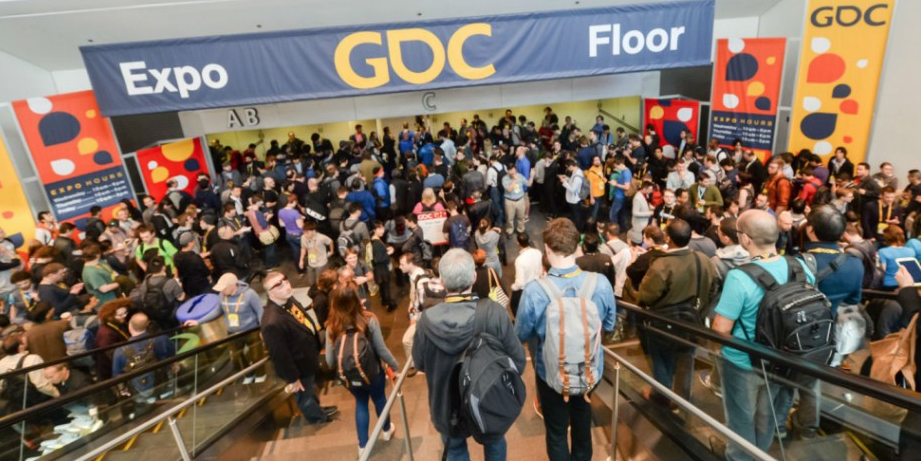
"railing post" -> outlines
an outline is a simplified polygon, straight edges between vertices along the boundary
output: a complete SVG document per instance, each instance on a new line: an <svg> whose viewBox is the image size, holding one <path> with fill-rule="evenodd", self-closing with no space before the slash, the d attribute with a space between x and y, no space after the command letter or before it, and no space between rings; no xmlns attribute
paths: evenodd
<svg viewBox="0 0 921 461"><path fill-rule="evenodd" d="M615 359L614 366L615 373L614 388L614 393L612 417L612 449L611 460L616 461L617 457L617 439L619 416L619 398L620 376L620 362Z"/></svg>
<svg viewBox="0 0 921 461"><path fill-rule="evenodd" d="M184 444L181 434L174 418L171 417L167 419L174 439L180 452L181 458L185 461L191 461L191 458Z"/></svg>
<svg viewBox="0 0 921 461"><path fill-rule="evenodd" d="M402 389L398 394L398 395L401 418L403 422L404 440L404 447L410 461L414 460L409 426Z"/></svg>

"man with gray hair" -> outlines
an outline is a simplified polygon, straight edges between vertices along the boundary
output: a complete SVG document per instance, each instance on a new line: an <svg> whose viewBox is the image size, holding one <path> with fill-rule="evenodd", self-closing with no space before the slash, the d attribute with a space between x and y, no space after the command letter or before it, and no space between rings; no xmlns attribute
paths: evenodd
<svg viewBox="0 0 921 461"><path fill-rule="evenodd" d="M445 457L449 460L469 459L466 440L471 434L469 430L452 424L452 401L457 399L452 394L451 376L456 360L467 348L478 332L474 328L475 314L479 311L484 320L482 332L488 333L501 342L503 351L514 363L516 368L523 373L526 363L523 347L516 337L509 316L501 305L488 299L480 300L471 290L476 278L474 261L469 253L460 249L451 249L440 259L439 268L442 282L448 294L446 301L423 311L418 323L412 351L412 356L416 370L426 373L432 423L440 434L445 445ZM484 443L484 460L489 461L506 460L506 444L504 436Z"/></svg>

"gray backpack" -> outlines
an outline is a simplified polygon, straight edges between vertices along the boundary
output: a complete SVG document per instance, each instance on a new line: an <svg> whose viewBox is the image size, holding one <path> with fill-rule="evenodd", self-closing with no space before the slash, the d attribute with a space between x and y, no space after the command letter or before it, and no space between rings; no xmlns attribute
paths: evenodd
<svg viewBox="0 0 921 461"><path fill-rule="evenodd" d="M601 376L595 376L602 336L602 325L597 306L591 299L596 287L598 274L586 271L586 279L577 293L574 288L567 288L566 292L561 292L547 276L536 280L551 300L546 310L546 330L542 354L542 359L546 373L545 379L548 385L568 401L569 395L582 395L588 393L600 380ZM562 353L564 364L559 362Z"/></svg>

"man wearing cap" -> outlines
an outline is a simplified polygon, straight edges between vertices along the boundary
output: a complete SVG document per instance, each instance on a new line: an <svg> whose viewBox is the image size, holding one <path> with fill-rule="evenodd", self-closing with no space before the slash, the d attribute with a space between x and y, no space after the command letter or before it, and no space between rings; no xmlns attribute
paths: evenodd
<svg viewBox="0 0 921 461"><path fill-rule="evenodd" d="M224 273L213 287L214 291L218 293L220 306L223 313L229 335L246 331L259 326L264 313L263 304L258 294L246 283L239 280L234 273ZM233 361L237 366L241 370L255 363L258 356L259 340L248 335L231 343ZM260 376L256 376L255 372L249 373L244 379L243 384L260 383L266 380L265 371L261 370ZM199 322L190 319L185 325L197 325Z"/></svg>
<svg viewBox="0 0 921 461"><path fill-rule="evenodd" d="M177 275L187 299L207 292L209 287L210 282L209 271L205 262L201 255L195 249L197 236L191 232L187 232L179 236L179 244L181 251L173 256L173 260ZM217 236L216 231L213 235Z"/></svg>
<svg viewBox="0 0 921 461"><path fill-rule="evenodd" d="M273 271L264 276L263 283L268 299L262 318L261 327L262 336L278 377L289 384L285 389L293 392L297 405L308 424L329 423L338 410L335 406L321 407L316 388L316 376L319 370L319 354L320 346L319 337L321 326L293 296L293 290L286 276L280 272Z"/></svg>

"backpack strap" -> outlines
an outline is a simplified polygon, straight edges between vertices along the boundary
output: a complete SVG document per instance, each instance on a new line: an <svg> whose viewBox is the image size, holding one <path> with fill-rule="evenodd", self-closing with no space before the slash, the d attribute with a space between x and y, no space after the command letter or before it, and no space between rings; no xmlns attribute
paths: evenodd
<svg viewBox="0 0 921 461"><path fill-rule="evenodd" d="M584 339L584 349L585 371L588 384L588 389L594 388L595 382L595 378L593 374L591 357L593 348L591 342L591 335L589 331L587 313L586 298L581 296L579 298ZM593 280L589 283L594 286L597 275L592 273L590 276ZM585 400L590 403L588 391L584 395ZM561 339L561 345L566 341ZM559 301L562 308L562 300ZM593 287L591 292L595 291ZM561 362L561 370L562 368L562 360ZM563 317L561 311L561 318Z"/></svg>
<svg viewBox="0 0 921 461"><path fill-rule="evenodd" d="M846 262L848 255L846 252L841 252L834 260L829 263L829 265L824 268L816 273L815 274L815 280L817 284L836 271Z"/></svg>
<svg viewBox="0 0 921 461"><path fill-rule="evenodd" d="M337 356L337 367L339 376L341 380L345 383L347 383L343 370L342 362L347 335L343 334L339 343L339 348Z"/></svg>
<svg viewBox="0 0 921 461"><path fill-rule="evenodd" d="M788 266L788 276L787 283L796 281L805 282L807 280L805 271L802 265L796 257L790 256L784 256Z"/></svg>
<svg viewBox="0 0 921 461"><path fill-rule="evenodd" d="M594 293L597 285L598 274L593 272L586 272L586 277L583 282L582 286L576 296L583 299L590 299Z"/></svg>
<svg viewBox="0 0 921 461"><path fill-rule="evenodd" d="M487 298L478 299L475 307L474 322L474 336L486 332L486 328L488 324L489 314L488 302L491 301Z"/></svg>
<svg viewBox="0 0 921 461"><path fill-rule="evenodd" d="M745 264L737 266L737 268L754 280L765 292L773 290L777 288L778 284L775 278L771 274L754 262L750 262Z"/></svg>
<svg viewBox="0 0 921 461"><path fill-rule="evenodd" d="M554 283L549 280L549 277L541 277L536 280L541 288L542 288L549 298L551 302L559 298L563 298L563 293L556 287Z"/></svg>

